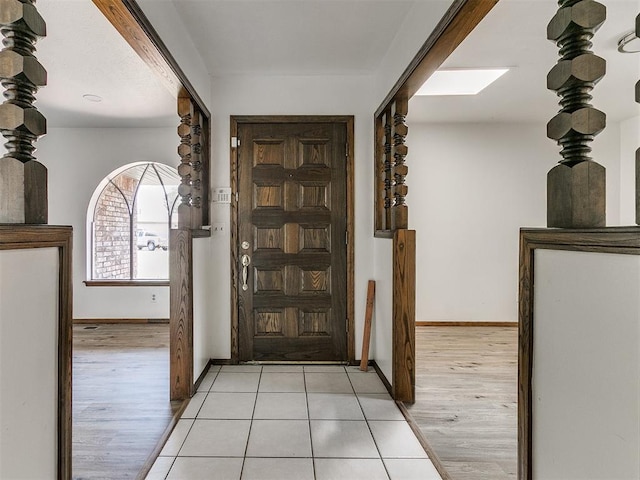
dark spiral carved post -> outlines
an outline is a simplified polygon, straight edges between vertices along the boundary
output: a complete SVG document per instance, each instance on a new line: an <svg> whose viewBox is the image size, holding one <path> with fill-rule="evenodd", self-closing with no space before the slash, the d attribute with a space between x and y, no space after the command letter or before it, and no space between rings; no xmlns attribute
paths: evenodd
<svg viewBox="0 0 640 480"><path fill-rule="evenodd" d="M547 125L547 135L562 147L560 163L549 172L547 179L547 221L549 227L576 228L602 227L606 225L605 200L605 168L593 161L590 156L592 139L606 127L606 117L604 113L592 107L590 93L596 83L604 77L606 70L605 60L593 54L591 40L595 32L606 20L606 6L592 0L559 0L559 10L548 25L547 36L559 46L561 58L547 76L547 87L559 94L561 110Z"/></svg>
<svg viewBox="0 0 640 480"><path fill-rule="evenodd" d="M408 188L405 183L405 179L408 171L405 161L408 150L405 139L408 132L408 128L405 122L408 111L408 99L401 97L395 100L392 105L392 111L393 125L392 132L393 146L392 148L394 165L392 169L393 179L393 192L394 198L392 222L392 230L408 228L408 208L405 202L405 198L408 192Z"/></svg>
<svg viewBox="0 0 640 480"><path fill-rule="evenodd" d="M37 39L46 35L46 24L35 8L34 0L0 0L0 31L2 32L4 49L0 53L0 81L5 90L4 95L6 99L0 107L0 131L7 140L5 147L7 152L0 160L0 223L46 224L48 220L47 195L47 169L32 156L36 149L33 144L39 137L46 133L46 119L33 105L38 87L46 85L47 77L46 71L33 55Z"/></svg>
<svg viewBox="0 0 640 480"><path fill-rule="evenodd" d="M636 224L640 225L640 147L636 151ZM635 86L635 101L640 104L640 79ZM636 17L635 32L636 36L640 39L640 14Z"/></svg>
<svg viewBox="0 0 640 480"><path fill-rule="evenodd" d="M392 190L393 184L392 169L393 165L392 152L392 118L391 111L387 110L383 115L384 135L384 205L384 230L392 230L392 211L393 201Z"/></svg>
<svg viewBox="0 0 640 480"><path fill-rule="evenodd" d="M194 106L190 98L186 97L178 99L178 114L181 120L178 130L181 141L177 151L181 159L181 163L178 167L178 173L182 179L178 190L181 200L178 210L179 227L195 229L202 227L202 216L201 212L202 200L202 182L200 177L202 170L202 144L201 140L202 130L201 113Z"/></svg>

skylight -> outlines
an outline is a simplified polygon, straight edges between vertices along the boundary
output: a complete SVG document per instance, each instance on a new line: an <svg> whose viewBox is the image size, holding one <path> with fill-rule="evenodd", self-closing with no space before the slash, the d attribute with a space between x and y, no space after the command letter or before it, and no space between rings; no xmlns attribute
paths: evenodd
<svg viewBox="0 0 640 480"><path fill-rule="evenodd" d="M507 72L509 68L492 68L490 69L445 69L436 71L423 85L415 95L432 96L463 95L476 95Z"/></svg>

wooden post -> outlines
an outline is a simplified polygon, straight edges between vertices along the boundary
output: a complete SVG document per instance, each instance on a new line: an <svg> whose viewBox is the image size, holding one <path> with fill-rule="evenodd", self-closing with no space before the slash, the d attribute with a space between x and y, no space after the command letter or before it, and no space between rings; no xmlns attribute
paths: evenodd
<svg viewBox="0 0 640 480"><path fill-rule="evenodd" d="M48 223L47 186L47 169L34 158L35 148L33 144L38 138L46 133L46 119L34 106L35 94L39 87L47 84L47 72L33 55L37 38L46 36L46 24L37 11L33 0L0 0L0 29L4 37L3 43L5 47L0 54L0 80L5 90L4 95L6 99L0 107L0 132L8 140L5 146L7 152L0 160L0 223L43 224Z"/></svg>
<svg viewBox="0 0 640 480"><path fill-rule="evenodd" d="M368 360L369 352L373 310L375 297L375 280L368 280L367 296L363 340L360 370L364 371L368 371Z"/></svg>
<svg viewBox="0 0 640 480"><path fill-rule="evenodd" d="M391 230L408 228L408 208L405 202L405 198L408 192L408 188L405 182L406 176L408 172L405 160L408 150L405 140L408 130L405 120L408 112L408 98L403 95L399 95L394 100L391 111L392 115L392 155L393 159L392 174L392 182L393 186L392 190L394 199L393 204Z"/></svg>
<svg viewBox="0 0 640 480"><path fill-rule="evenodd" d="M192 322L193 314L192 235L189 229L170 230L169 252L170 256L170 400L183 400L189 398L193 392L193 331Z"/></svg>
<svg viewBox="0 0 640 480"><path fill-rule="evenodd" d="M411 403L415 402L415 273L416 231L400 229L395 231L393 243L393 352L392 393L395 400Z"/></svg>
<svg viewBox="0 0 640 480"><path fill-rule="evenodd" d="M561 58L547 76L547 87L559 94L561 110L547 125L547 135L562 147L560 163L547 174L547 223L549 227L574 228L589 228L605 226L606 222L605 168L590 159L591 141L606 127L606 115L592 106L590 93L596 83L604 77L606 69L606 61L591 52L591 38L606 19L606 7L592 0L559 0L560 8L547 27L547 37L559 46Z"/></svg>
<svg viewBox="0 0 640 480"><path fill-rule="evenodd" d="M636 195L636 224L640 225L640 147L636 151L636 189L635 187ZM640 104L640 81L638 81L635 86L635 101ZM640 13L636 18L635 31L636 37L640 38Z"/></svg>

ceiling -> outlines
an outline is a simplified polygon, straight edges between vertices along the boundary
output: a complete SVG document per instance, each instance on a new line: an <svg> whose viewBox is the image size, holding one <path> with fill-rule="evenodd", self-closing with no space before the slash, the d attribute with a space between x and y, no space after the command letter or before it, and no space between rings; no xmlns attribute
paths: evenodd
<svg viewBox="0 0 640 480"><path fill-rule="evenodd" d="M433 2L440 10L449 0L171 0L189 31L211 76L240 75L351 75L375 73L415 2ZM36 55L48 71L48 85L39 91L37 104L51 127L151 127L176 125L175 100L97 9L90 0L42 0L36 5L47 23L48 36L38 42ZM481 122L548 121L558 109L556 95L545 88L546 74L557 60L557 47L546 39L546 25L557 9L555 0L502 0L442 66L449 68L506 66L515 68L479 95L471 97L413 97L408 121L431 122ZM640 9L640 0L608 0L608 21L594 36L594 48L597 54L606 58L608 73L594 91L594 106L606 112L610 121L640 115L640 107L633 100L633 87L640 75L640 55L623 55L616 51L617 38L633 28L633 20ZM95 104L82 98L84 94L100 95L104 101Z"/></svg>
<svg viewBox="0 0 640 480"><path fill-rule="evenodd" d="M374 73L408 13L414 1L402 0L211 0L206 2L189 0L172 0L181 18L190 31L209 72L216 76L243 74L278 75L349 75ZM444 2L431 0L436 5Z"/></svg>
<svg viewBox="0 0 640 480"><path fill-rule="evenodd" d="M443 64L442 68L514 67L477 96L413 97L410 103L408 121L433 123L460 122L547 122L558 110L558 98L554 92L546 89L546 75L558 60L558 49L554 43L546 39L546 26L557 10L557 3L552 0L501 0ZM640 0L601 0L607 7L607 20L593 38L594 52L607 60L607 74L593 91L593 105L606 113L609 121L618 121L640 115L640 106L634 100L634 86L640 77L640 54L622 54L617 51L617 40L634 28L636 15L640 12Z"/></svg>
<svg viewBox="0 0 640 480"><path fill-rule="evenodd" d="M36 43L36 56L48 71L48 84L39 90L37 97L37 106L46 118L49 127L143 127L176 126L178 122L175 99L90 0L40 0L37 4L38 10L47 23L47 36ZM104 99L99 103L90 102L82 98L84 94L98 95Z"/></svg>

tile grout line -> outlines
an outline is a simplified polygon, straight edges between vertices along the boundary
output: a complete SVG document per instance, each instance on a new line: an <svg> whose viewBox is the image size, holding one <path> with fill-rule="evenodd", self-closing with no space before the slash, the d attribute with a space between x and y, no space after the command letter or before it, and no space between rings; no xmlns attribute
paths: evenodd
<svg viewBox="0 0 640 480"><path fill-rule="evenodd" d="M379 458L382 464L388 479L392 479L383 458L379 447L375 437L369 423L369 419L365 413L360 400L359 395L356 391L348 371L344 368L350 383L354 391L355 396L359 406L361 410L367 426L379 456Z"/></svg>
<svg viewBox="0 0 640 480"><path fill-rule="evenodd" d="M260 384L262 379L263 369L260 365L260 371L258 383L256 389L253 409L250 421L250 426L245 447L240 476L240 480L244 474L244 467L246 462L248 447L254 420L255 412L257 404L257 400L260 388Z"/></svg>
<svg viewBox="0 0 640 480"><path fill-rule="evenodd" d="M311 450L311 454L313 475L314 480L316 480L316 474L315 455L313 445L313 440L311 430L311 417L310 412L308 395L306 379L306 370L303 365L303 380L305 392L305 397L307 412L307 420L309 428L309 433Z"/></svg>

